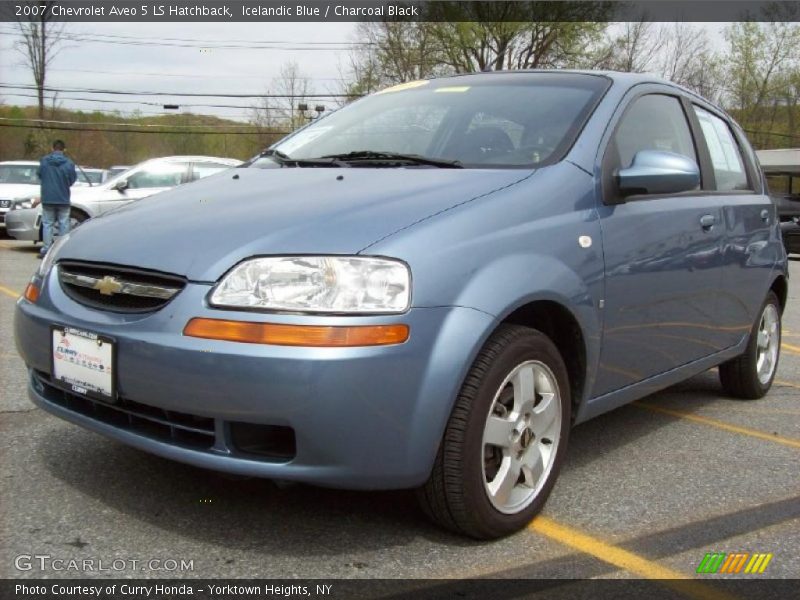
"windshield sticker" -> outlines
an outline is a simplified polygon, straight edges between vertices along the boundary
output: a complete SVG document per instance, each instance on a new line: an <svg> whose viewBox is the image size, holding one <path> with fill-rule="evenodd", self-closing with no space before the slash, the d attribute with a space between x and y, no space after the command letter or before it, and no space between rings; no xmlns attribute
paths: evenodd
<svg viewBox="0 0 800 600"><path fill-rule="evenodd" d="M415 88L423 86L428 84L430 82L427 80L417 80L393 86L377 92L373 95L378 95L387 93L391 93Z"/></svg>
<svg viewBox="0 0 800 600"><path fill-rule="evenodd" d="M470 89L470 86L452 86L448 87L443 87L435 89L435 93L458 93L465 92Z"/></svg>

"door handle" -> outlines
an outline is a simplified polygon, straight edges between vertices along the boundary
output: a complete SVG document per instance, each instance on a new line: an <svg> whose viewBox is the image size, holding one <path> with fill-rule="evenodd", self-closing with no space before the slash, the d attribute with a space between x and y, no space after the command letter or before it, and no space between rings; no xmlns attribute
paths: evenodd
<svg viewBox="0 0 800 600"><path fill-rule="evenodd" d="M763 209L760 213L760 217L762 221L766 223L769 222L769 212L767 209Z"/></svg>
<svg viewBox="0 0 800 600"><path fill-rule="evenodd" d="M710 214L705 214L700 219L700 224L703 230L708 231L712 229L716 222L715 216Z"/></svg>

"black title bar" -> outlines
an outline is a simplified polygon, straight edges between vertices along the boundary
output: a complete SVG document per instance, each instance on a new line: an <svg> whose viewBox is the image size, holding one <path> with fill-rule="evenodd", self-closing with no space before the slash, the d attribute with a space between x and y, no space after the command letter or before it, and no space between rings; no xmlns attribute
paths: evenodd
<svg viewBox="0 0 800 600"><path fill-rule="evenodd" d="M484 22L555 21L596 22L630 21L675 22L800 21L800 1L732 0L728 1L706 0L560 1L544 1L360 0L134 0L64 0L60 1L4 0L0 3L0 21L9 22L46 19L54 21L79 22L340 22L392 20L403 21L457 22L480 21Z"/></svg>

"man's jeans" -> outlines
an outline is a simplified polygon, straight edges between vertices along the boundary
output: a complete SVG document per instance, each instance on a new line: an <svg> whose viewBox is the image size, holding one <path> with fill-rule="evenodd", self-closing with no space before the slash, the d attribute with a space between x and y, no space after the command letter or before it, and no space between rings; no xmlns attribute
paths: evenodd
<svg viewBox="0 0 800 600"><path fill-rule="evenodd" d="M54 235L64 236L69 232L70 222L70 205L66 204L42 204L43 244L40 254L43 255L48 251L53 242ZM57 228L57 233L53 230Z"/></svg>

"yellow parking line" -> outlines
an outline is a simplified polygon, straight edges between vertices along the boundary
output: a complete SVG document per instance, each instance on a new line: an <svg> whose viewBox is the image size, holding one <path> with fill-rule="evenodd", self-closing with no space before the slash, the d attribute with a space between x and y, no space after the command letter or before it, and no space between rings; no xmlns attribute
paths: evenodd
<svg viewBox="0 0 800 600"><path fill-rule="evenodd" d="M540 515L535 518L529 526L530 530L624 570L645 578L660 580L663 585L692 598L706 600L714 600L731 599L729 595L710 588L694 580L688 575L660 565L638 555Z"/></svg>
<svg viewBox="0 0 800 600"><path fill-rule="evenodd" d="M775 379L773 383L778 385L781 386L785 386L800 389L800 384Z"/></svg>
<svg viewBox="0 0 800 600"><path fill-rule="evenodd" d="M787 438L776 434L771 434L761 431L734 425L714 419L680 411L678 411L636 401L633 405L653 411L711 426L724 430L774 442L795 448L800 448L800 440L791 438Z"/></svg>
<svg viewBox="0 0 800 600"><path fill-rule="evenodd" d="M0 285L0 293L2 293L12 298L16 299L20 297L21 295L20 293L13 290L4 286Z"/></svg>
<svg viewBox="0 0 800 600"><path fill-rule="evenodd" d="M798 346L784 342L782 342L782 349L787 352L794 354L800 355L800 346Z"/></svg>

